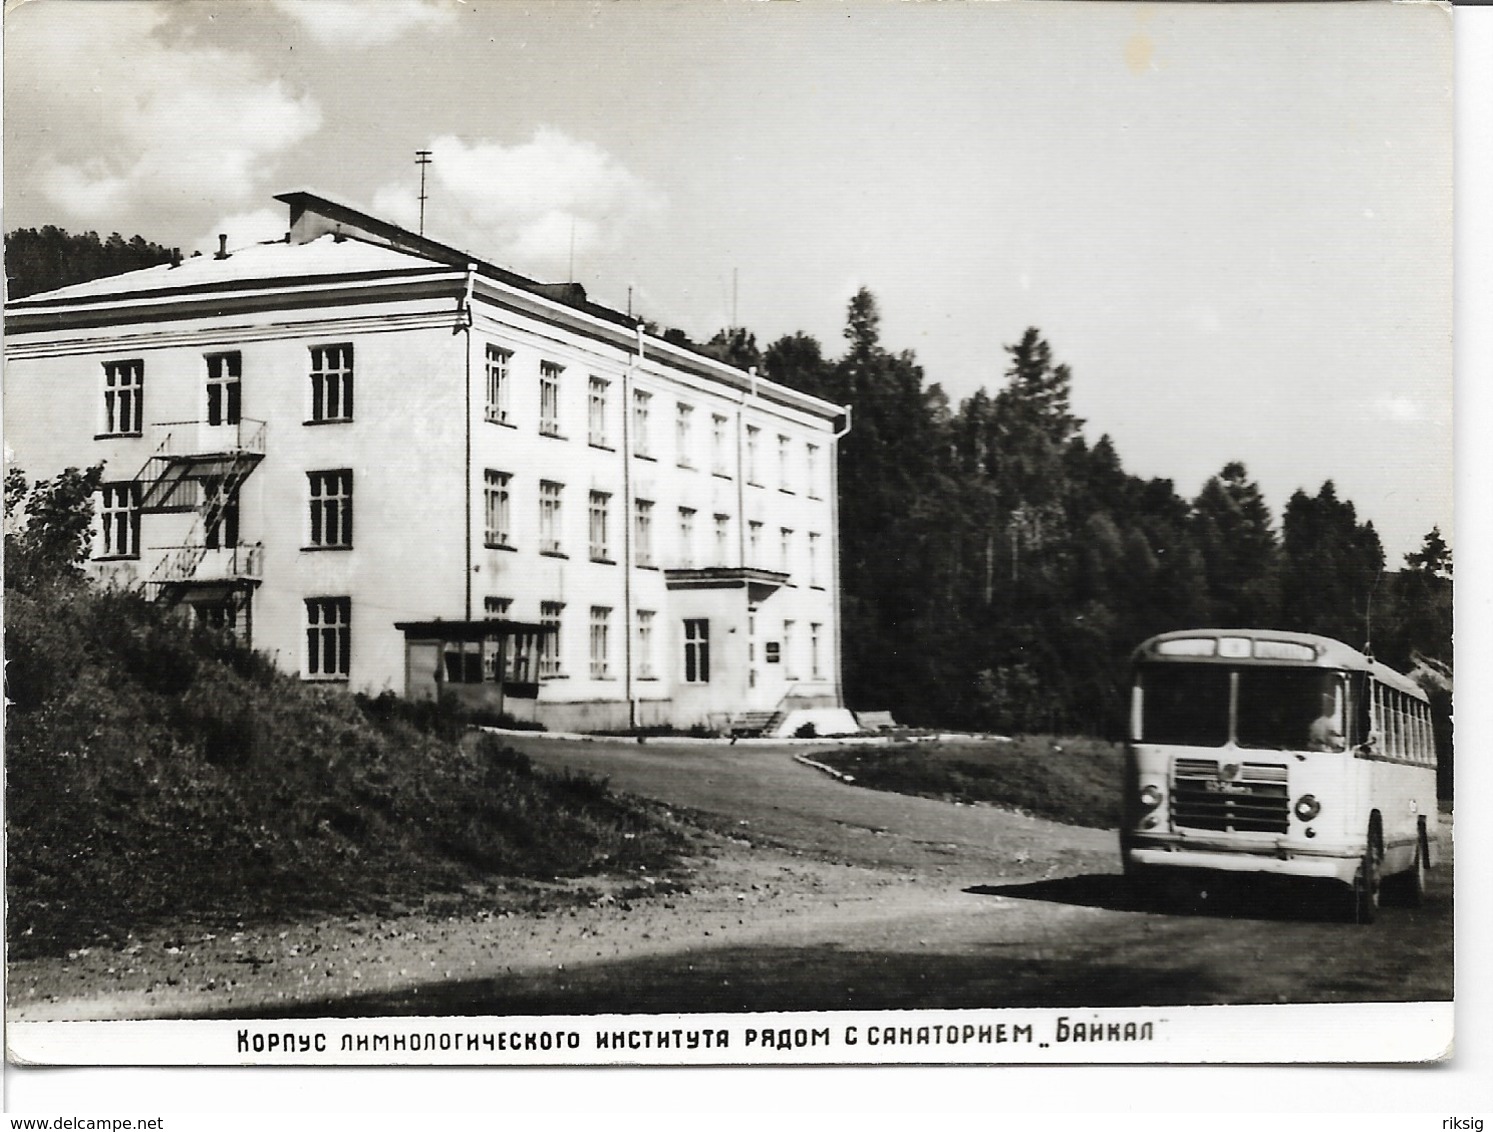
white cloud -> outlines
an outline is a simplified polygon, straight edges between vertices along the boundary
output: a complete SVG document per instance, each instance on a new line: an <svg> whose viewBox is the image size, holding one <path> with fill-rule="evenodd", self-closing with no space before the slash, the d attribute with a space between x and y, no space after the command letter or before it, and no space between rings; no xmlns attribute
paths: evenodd
<svg viewBox="0 0 1493 1132"><path fill-rule="evenodd" d="M556 274L564 271L573 244L577 258L614 249L646 228L664 211L664 195L596 145L573 139L554 129L540 127L530 141L508 147L494 142L470 144L452 136L433 140L426 216L428 234L455 239L474 253L526 272ZM374 197L373 211L410 227L418 224L418 202L407 182L383 187Z"/></svg>
<svg viewBox="0 0 1493 1132"><path fill-rule="evenodd" d="M322 46L332 48L370 48L395 41L407 32L442 26L453 20L455 9L451 4L438 5L417 0L275 0L276 9L295 19Z"/></svg>
<svg viewBox="0 0 1493 1132"><path fill-rule="evenodd" d="M280 81L269 78L249 56L198 45L180 36L169 42L160 35L170 12L170 5L54 5L50 23L28 25L30 47L20 80L49 102L53 113L70 121L68 133L57 140L58 149L36 156L39 183L48 198L82 220L113 225L120 214L137 205L198 205L205 199L237 204L258 196L275 157L319 129L322 114L312 98L292 93Z"/></svg>
<svg viewBox="0 0 1493 1132"><path fill-rule="evenodd" d="M220 233L228 237L227 245L230 251L258 243L282 239L289 227L288 212L283 206L238 213L220 218L204 234L191 244L189 249L209 253L218 251Z"/></svg>

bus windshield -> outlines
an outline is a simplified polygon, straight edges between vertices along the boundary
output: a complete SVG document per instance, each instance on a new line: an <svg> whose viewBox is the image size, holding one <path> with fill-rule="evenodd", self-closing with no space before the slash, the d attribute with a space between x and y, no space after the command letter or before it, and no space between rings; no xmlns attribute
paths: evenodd
<svg viewBox="0 0 1493 1132"><path fill-rule="evenodd" d="M1232 669L1217 665L1162 664L1146 666L1141 677L1142 709L1137 739L1148 743L1208 747L1223 746L1229 739L1232 675L1238 675L1234 741L1243 748L1273 750L1344 750L1345 742L1343 682L1339 673L1319 669L1255 667Z"/></svg>
<svg viewBox="0 0 1493 1132"><path fill-rule="evenodd" d="M1345 748L1340 677L1337 673L1314 669L1252 668L1239 671L1236 741L1241 747L1278 750L1341 750Z"/></svg>
<svg viewBox="0 0 1493 1132"><path fill-rule="evenodd" d="M1222 746L1228 739L1230 685L1229 670L1218 666L1175 664L1147 666L1142 679L1143 693L1141 726L1137 737L1150 743L1198 746Z"/></svg>

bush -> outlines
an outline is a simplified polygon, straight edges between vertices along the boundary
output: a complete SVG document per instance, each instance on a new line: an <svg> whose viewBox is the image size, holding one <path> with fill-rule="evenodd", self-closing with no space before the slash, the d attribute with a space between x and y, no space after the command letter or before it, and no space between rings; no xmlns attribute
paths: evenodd
<svg viewBox="0 0 1493 1132"><path fill-rule="evenodd" d="M466 719L448 706L358 695L302 684L218 633L194 630L172 611L131 594L95 591L80 582L37 579L30 589L5 593L7 689L14 700L6 717L8 868L7 928L13 955L52 953L101 938L118 939L148 923L189 916L235 920L378 907L390 898L419 901L490 876L552 878L639 867L666 869L684 841L639 804L610 793L605 778L544 772L493 735L479 734L470 752L448 740L466 727Z"/></svg>

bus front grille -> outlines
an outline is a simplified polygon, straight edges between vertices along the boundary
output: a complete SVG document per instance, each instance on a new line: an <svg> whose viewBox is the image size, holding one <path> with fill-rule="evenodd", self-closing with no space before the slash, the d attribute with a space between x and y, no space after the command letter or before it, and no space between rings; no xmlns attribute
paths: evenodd
<svg viewBox="0 0 1493 1132"><path fill-rule="evenodd" d="M1288 774L1286 766L1243 762L1231 776L1224 777L1216 760L1178 759L1174 766L1172 790L1172 818L1175 826L1213 831L1283 833L1287 831L1289 815Z"/></svg>

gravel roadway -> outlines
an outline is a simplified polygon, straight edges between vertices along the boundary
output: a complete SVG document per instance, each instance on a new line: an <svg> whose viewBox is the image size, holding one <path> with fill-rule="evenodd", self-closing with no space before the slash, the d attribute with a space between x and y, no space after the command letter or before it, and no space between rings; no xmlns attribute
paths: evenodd
<svg viewBox="0 0 1493 1132"><path fill-rule="evenodd" d="M713 830L679 878L549 886L562 901L547 911L521 911L510 889L474 889L462 900L393 915L342 917L210 933L187 925L133 939L124 949L81 949L64 958L13 962L8 971L8 1013L13 1020L86 1018L592 1014L597 1013L1447 1000L1452 997L1451 829L1445 817L1429 899L1420 909L1386 909L1377 925L1360 927L1323 917L1324 889L1256 884L1182 897L1163 906L1137 906L1121 883L1114 832L1065 826L990 807L961 805L862 789L797 761L805 746L571 740L525 737L513 741L540 764L607 774L615 788L666 802Z"/></svg>

